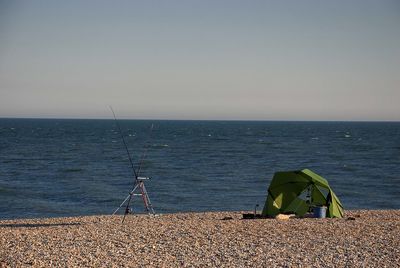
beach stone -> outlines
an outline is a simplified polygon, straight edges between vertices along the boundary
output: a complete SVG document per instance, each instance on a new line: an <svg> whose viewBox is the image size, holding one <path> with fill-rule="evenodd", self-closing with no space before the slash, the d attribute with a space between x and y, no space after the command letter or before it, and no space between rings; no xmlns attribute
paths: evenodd
<svg viewBox="0 0 400 268"><path fill-rule="evenodd" d="M242 220L242 212L219 212L166 214L156 217L149 217L145 215L127 215L125 222L121 224L122 216L96 216L40 219L0 220L0 267L162 267L397 267L400 262L400 210L346 211L346 217L353 217L357 220L335 219L291 218L280 221L272 219L262 219Z"/></svg>

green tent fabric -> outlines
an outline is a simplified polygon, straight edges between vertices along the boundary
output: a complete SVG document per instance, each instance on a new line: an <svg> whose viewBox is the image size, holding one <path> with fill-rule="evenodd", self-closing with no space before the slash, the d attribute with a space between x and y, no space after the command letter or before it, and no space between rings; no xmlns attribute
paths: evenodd
<svg viewBox="0 0 400 268"><path fill-rule="evenodd" d="M268 189L268 196L262 212L262 216L275 216L281 213L293 213L299 216L302 216L308 212L311 206L327 206L327 211L326 216L332 218L342 218L344 213L343 206L328 184L327 180L308 169L297 171L279 172L275 173Z"/></svg>

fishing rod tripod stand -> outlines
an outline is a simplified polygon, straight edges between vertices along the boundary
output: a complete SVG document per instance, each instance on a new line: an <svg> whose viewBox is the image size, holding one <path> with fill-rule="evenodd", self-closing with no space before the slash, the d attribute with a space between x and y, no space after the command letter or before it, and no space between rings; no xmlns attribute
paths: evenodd
<svg viewBox="0 0 400 268"><path fill-rule="evenodd" d="M114 112L111 106L110 107L112 112L122 140L132 169L135 180L134 181L133 189L129 193L129 194L117 209L113 213L112 215L116 214L121 207L127 202L122 222L123 223L127 214L132 214L133 210L131 209L130 204L134 196L141 196L146 210L149 215L155 215L152 205L145 186L144 181L150 179L147 177L139 177L140 171L145 159L146 153L149 147L145 147L144 151L138 166L138 169L136 170L132 160L132 158L120 126L118 122ZM152 123L150 131L151 129L150 135L152 132L154 126Z"/></svg>
<svg viewBox="0 0 400 268"><path fill-rule="evenodd" d="M134 196L141 196L144 206L146 210L149 215L155 215L154 209L153 208L144 183L145 180L149 180L149 178L147 177L137 177L133 188L129 193L128 195L120 205L113 213L112 215L115 215L121 207L123 207L125 203L127 203L124 214L123 221L121 222L123 222L127 214L133 214L132 208L131 208L130 204Z"/></svg>

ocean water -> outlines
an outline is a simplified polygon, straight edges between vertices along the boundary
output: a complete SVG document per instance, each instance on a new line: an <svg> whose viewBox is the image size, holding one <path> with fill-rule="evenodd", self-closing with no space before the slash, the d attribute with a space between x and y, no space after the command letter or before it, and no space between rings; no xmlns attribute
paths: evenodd
<svg viewBox="0 0 400 268"><path fill-rule="evenodd" d="M141 175L151 177L146 186L156 213L165 213L195 211L227 211L252 210L257 203L262 210L270 180L276 171L293 170L309 168L326 178L346 209L400 209L400 123L386 122L263 122L241 121L167 121L119 120L120 126L136 165L147 146L147 155L142 167ZM111 214L128 194L133 182L132 171L117 127L114 120L4 119L0 119L0 219L68 216L102 214ZM132 203L134 212L143 212L141 199L135 198ZM149 133L152 123L155 129Z"/></svg>

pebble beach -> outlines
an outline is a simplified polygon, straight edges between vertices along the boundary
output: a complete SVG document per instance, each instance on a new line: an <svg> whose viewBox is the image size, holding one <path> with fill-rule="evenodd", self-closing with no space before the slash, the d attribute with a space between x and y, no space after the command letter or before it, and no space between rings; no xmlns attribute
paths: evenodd
<svg viewBox="0 0 400 268"><path fill-rule="evenodd" d="M0 220L0 267L399 267L400 259L400 210L358 210L348 211L343 219L333 219L293 218L285 220L273 219L242 219L242 212L218 212L166 214L153 217L145 215L128 215L122 224L122 216L91 216L60 218Z"/></svg>

